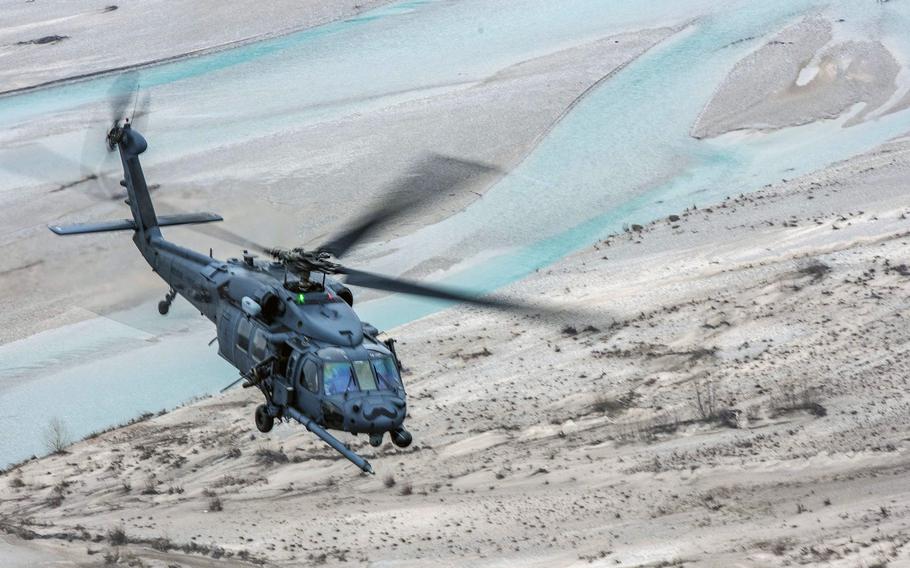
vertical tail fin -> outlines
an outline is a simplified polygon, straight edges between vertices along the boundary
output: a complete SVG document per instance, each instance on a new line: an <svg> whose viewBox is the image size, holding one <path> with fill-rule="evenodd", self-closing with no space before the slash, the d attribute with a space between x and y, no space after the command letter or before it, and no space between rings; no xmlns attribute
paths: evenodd
<svg viewBox="0 0 910 568"><path fill-rule="evenodd" d="M108 134L108 144L110 149L119 148L124 174L123 184L127 190L133 219L93 222L70 225L49 225L50 230L59 235L72 235L127 230L135 231L134 240L141 250L146 251L152 235L160 237L159 227L205 223L224 220L220 216L213 213L188 213L157 216L153 206L138 156L146 150L147 142L138 132L133 130L128 122L121 127L116 124Z"/></svg>
<svg viewBox="0 0 910 568"><path fill-rule="evenodd" d="M150 196L138 156L147 149L147 142L139 132L133 130L128 122L121 127L115 126L108 135L109 145L118 147L123 167L125 184L129 198L129 203L135 224L135 228L140 237L145 237L152 233L159 233L158 229L159 223Z"/></svg>

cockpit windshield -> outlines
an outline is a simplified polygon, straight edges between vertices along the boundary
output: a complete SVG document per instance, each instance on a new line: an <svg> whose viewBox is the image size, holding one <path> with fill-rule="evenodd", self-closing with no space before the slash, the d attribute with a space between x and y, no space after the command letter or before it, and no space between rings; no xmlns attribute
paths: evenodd
<svg viewBox="0 0 910 568"><path fill-rule="evenodd" d="M324 393L329 396L349 392L356 392L358 388L354 378L353 370L351 364L346 362L326 362L324 365Z"/></svg>
<svg viewBox="0 0 910 568"><path fill-rule="evenodd" d="M350 392L380 390L397 390L401 388L401 382L396 363L391 357L374 354L369 361L337 362L325 362L323 383L325 394L329 396Z"/></svg>
<svg viewBox="0 0 910 568"><path fill-rule="evenodd" d="M375 377L369 361L354 361L353 364L360 387L363 390L375 390L377 389Z"/></svg>
<svg viewBox="0 0 910 568"><path fill-rule="evenodd" d="M371 359L372 366L375 372L376 380L379 389L385 389L394 390L401 387L401 382L396 363L391 357L382 356L380 357L375 357Z"/></svg>

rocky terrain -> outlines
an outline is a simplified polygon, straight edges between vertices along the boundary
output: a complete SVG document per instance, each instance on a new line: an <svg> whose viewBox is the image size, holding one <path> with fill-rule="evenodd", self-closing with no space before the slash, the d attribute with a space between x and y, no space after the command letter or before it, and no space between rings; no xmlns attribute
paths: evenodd
<svg viewBox="0 0 910 568"><path fill-rule="evenodd" d="M907 307L910 303L910 208L907 204L910 144L905 138L815 174L715 204L701 203L677 215L612 236L511 288L515 294L591 311L588 321L542 322L531 316L510 316L457 307L394 330L406 368L413 447L371 449L364 438L344 438L372 461L378 475L367 477L295 425L282 425L267 436L256 432L251 419L257 396L241 389L92 437L55 455L12 468L0 477L0 548L13 565L250 566L254 565L473 566L900 566L910 563L907 472L910 468Z"/></svg>

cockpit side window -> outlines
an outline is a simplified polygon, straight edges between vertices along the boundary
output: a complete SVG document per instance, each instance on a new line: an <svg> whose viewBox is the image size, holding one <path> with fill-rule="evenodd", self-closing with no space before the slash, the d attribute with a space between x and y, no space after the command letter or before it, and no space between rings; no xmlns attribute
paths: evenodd
<svg viewBox="0 0 910 568"><path fill-rule="evenodd" d="M261 330L257 330L253 337L251 355L255 360L260 361L264 359L266 355L267 339L266 341L265 333Z"/></svg>
<svg viewBox="0 0 910 568"><path fill-rule="evenodd" d="M379 389L385 389L394 390L402 387L401 381L395 361L391 357L385 356L371 358L371 362L375 372L376 380Z"/></svg>
<svg viewBox="0 0 910 568"><path fill-rule="evenodd" d="M329 396L358 390L357 384L355 380L351 364L347 362L326 362L324 365L324 393Z"/></svg>
<svg viewBox="0 0 910 568"><path fill-rule="evenodd" d="M376 379L373 370L369 361L354 361L353 364L359 385L362 390L376 390L377 388Z"/></svg>
<svg viewBox="0 0 910 568"><path fill-rule="evenodd" d="M250 321L245 318L241 318L237 330L237 347L245 352L249 350L249 341L252 325Z"/></svg>
<svg viewBox="0 0 910 568"><path fill-rule="evenodd" d="M315 362L309 360L304 364L302 382L305 388L312 392L318 392L318 368Z"/></svg>

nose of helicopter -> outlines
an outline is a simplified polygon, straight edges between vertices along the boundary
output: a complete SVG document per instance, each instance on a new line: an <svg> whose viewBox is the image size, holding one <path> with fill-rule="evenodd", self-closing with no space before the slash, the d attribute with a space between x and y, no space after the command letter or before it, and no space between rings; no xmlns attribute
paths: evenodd
<svg viewBox="0 0 910 568"><path fill-rule="evenodd" d="M348 429L353 432L361 433L383 433L400 427L404 419L406 410L406 402L398 396L386 394L365 394L365 395L347 400L345 406L348 423Z"/></svg>

